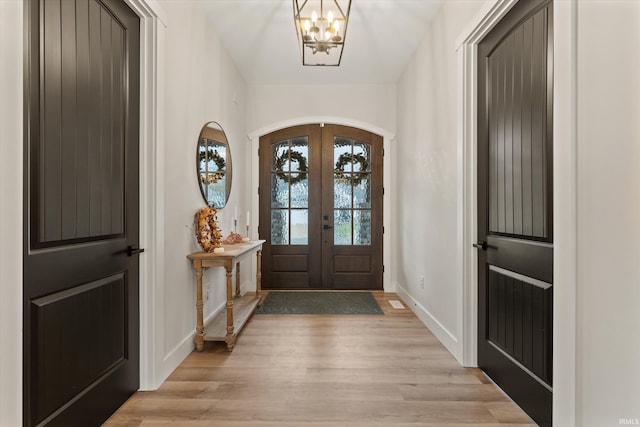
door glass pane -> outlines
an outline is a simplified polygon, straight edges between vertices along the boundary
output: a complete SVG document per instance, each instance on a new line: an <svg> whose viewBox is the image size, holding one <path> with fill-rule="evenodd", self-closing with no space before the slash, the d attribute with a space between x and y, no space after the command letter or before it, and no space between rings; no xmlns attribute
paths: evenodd
<svg viewBox="0 0 640 427"><path fill-rule="evenodd" d="M284 173L272 173L272 177L271 196L272 203L271 204L272 208L284 208L288 207L289 203L289 187L287 182L288 174Z"/></svg>
<svg viewBox="0 0 640 427"><path fill-rule="evenodd" d="M281 171L288 170L289 166L288 161L288 155L289 141L287 140L276 143L272 145L272 158L271 162L272 168L272 172L277 170Z"/></svg>
<svg viewBox="0 0 640 427"><path fill-rule="evenodd" d="M271 210L271 245L285 245L289 244L289 211L284 209L280 210Z"/></svg>
<svg viewBox="0 0 640 427"><path fill-rule="evenodd" d="M354 213L354 245L371 245L371 211L367 210L355 210Z"/></svg>
<svg viewBox="0 0 640 427"><path fill-rule="evenodd" d="M308 169L308 137L294 138L291 143L291 165L289 170L294 171L301 171L306 172Z"/></svg>
<svg viewBox="0 0 640 427"><path fill-rule="evenodd" d="M291 208L308 208L308 173L299 173L291 175L296 176L291 185Z"/></svg>
<svg viewBox="0 0 640 427"><path fill-rule="evenodd" d="M336 170L340 170L348 172L351 171L352 143L350 139L339 137L334 138L334 162ZM344 165L342 167L339 165Z"/></svg>
<svg viewBox="0 0 640 427"><path fill-rule="evenodd" d="M334 245L352 245L352 210L334 210Z"/></svg>
<svg viewBox="0 0 640 427"><path fill-rule="evenodd" d="M371 171L371 167L370 144L365 143L357 141L354 141L353 148L353 155L354 159L353 170L356 171L366 172Z"/></svg>
<svg viewBox="0 0 640 427"><path fill-rule="evenodd" d="M371 208L370 189L370 180L371 174L367 173L361 173L359 174L354 174L353 202L354 208Z"/></svg>
<svg viewBox="0 0 640 427"><path fill-rule="evenodd" d="M308 245L308 210L304 209L292 209L291 212L291 245Z"/></svg>
<svg viewBox="0 0 640 427"><path fill-rule="evenodd" d="M271 169L272 173L271 194L271 245L288 245L292 244L308 245L308 209L309 205L308 170L309 160L308 137L304 136L277 142L271 146Z"/></svg>
<svg viewBox="0 0 640 427"><path fill-rule="evenodd" d="M366 143L342 137L334 137L334 221L334 245L371 245L371 145Z"/></svg>
<svg viewBox="0 0 640 427"><path fill-rule="evenodd" d="M347 176L351 174L344 174L339 176L334 174L334 208L351 208L352 191L352 187L350 183L349 176Z"/></svg>

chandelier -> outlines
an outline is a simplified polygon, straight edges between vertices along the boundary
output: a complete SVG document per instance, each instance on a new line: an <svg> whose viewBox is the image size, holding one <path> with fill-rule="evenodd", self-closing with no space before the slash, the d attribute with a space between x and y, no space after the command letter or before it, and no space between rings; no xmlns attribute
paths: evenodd
<svg viewBox="0 0 640 427"><path fill-rule="evenodd" d="M297 34L301 49L303 66L339 66L341 61L351 4L351 0L297 0L293 0L294 12L294 20Z"/></svg>

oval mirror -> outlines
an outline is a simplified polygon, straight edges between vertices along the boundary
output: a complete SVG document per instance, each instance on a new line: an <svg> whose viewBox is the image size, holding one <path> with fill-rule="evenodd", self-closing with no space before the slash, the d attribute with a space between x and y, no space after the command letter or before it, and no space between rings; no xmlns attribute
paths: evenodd
<svg viewBox="0 0 640 427"><path fill-rule="evenodd" d="M222 208L226 205L230 192L232 180L232 165L230 149L226 135L222 127L216 122L211 121L205 124L200 133L197 148L196 166L201 193L207 205L218 209Z"/></svg>

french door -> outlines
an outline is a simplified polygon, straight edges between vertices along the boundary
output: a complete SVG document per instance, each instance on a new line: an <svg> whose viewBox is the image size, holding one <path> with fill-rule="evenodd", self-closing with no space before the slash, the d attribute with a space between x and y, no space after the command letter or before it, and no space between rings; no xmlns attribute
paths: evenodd
<svg viewBox="0 0 640 427"><path fill-rule="evenodd" d="M553 246L552 125L553 37L552 30L553 6L550 0L520 0L478 46L478 245L478 365L541 426L551 425L552 413Z"/></svg>
<svg viewBox="0 0 640 427"><path fill-rule="evenodd" d="M382 289L382 211L383 207L382 138L372 133L345 126L312 124L293 127L277 131L260 138L260 213L259 236L267 241L263 249L262 279L266 289Z"/></svg>

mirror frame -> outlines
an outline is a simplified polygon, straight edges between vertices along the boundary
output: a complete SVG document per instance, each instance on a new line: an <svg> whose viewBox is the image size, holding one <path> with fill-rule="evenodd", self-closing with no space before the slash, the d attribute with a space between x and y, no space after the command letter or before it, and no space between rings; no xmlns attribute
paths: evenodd
<svg viewBox="0 0 640 427"><path fill-rule="evenodd" d="M221 209L225 207L228 201L230 194L232 182L232 157L229 142L223 127L217 121L210 121L205 123L201 129L198 139L196 149L196 171L198 186L203 199L207 205L216 209ZM225 172L225 193L224 204L218 206L208 200L205 190L208 184L204 184L201 179L200 160L200 150L203 140L206 140L206 147L210 146L208 141L213 141L222 144L226 146L225 165L224 174ZM206 135L209 128L211 135ZM215 135L218 131L221 135ZM224 139L222 142L218 139Z"/></svg>

